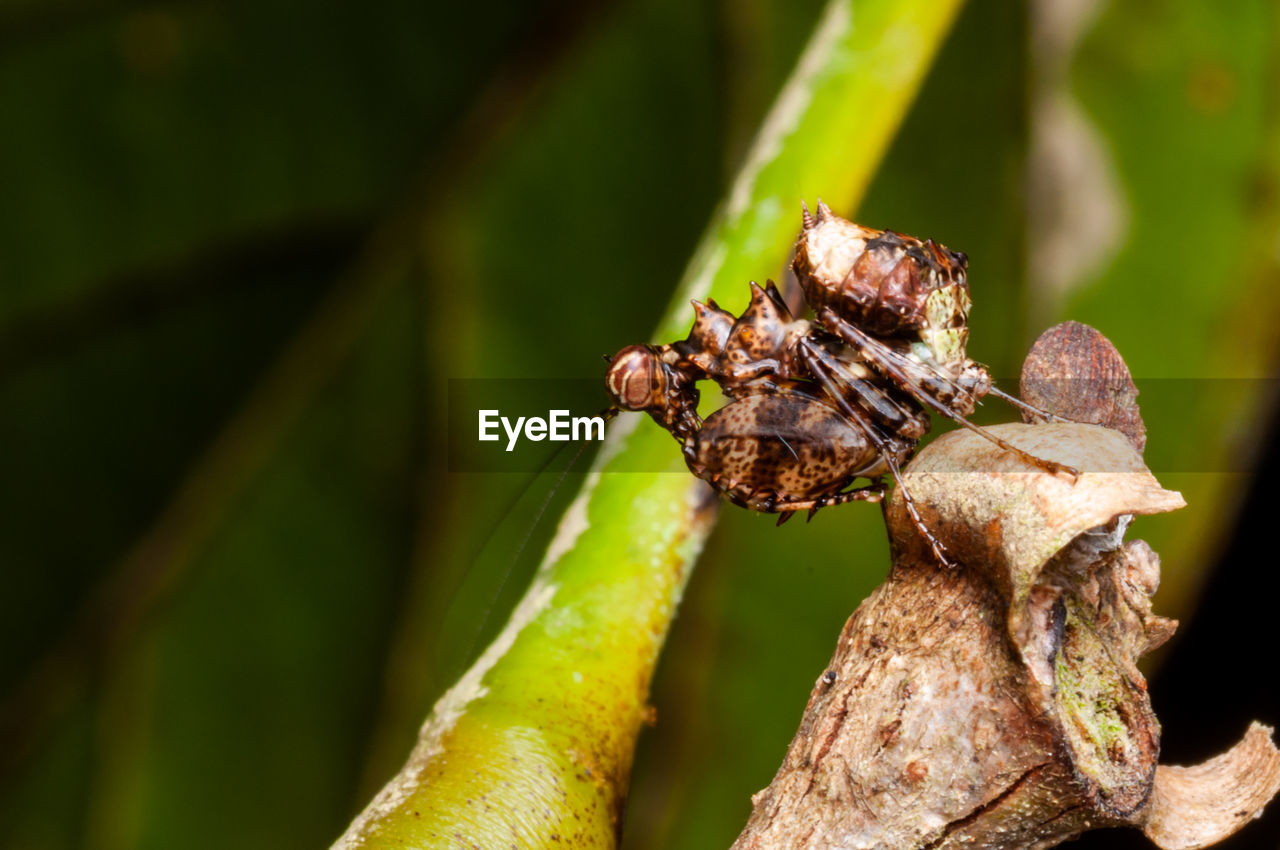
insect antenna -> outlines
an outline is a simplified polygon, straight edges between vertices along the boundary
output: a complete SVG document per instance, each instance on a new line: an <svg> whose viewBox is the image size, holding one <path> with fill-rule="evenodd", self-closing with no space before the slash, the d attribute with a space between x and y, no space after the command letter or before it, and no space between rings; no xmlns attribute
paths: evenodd
<svg viewBox="0 0 1280 850"><path fill-rule="evenodd" d="M1004 392L993 384L988 388L988 394L1000 399L1028 414L1048 422L1070 422L1074 421L1046 411L1034 406L1011 394Z"/></svg>

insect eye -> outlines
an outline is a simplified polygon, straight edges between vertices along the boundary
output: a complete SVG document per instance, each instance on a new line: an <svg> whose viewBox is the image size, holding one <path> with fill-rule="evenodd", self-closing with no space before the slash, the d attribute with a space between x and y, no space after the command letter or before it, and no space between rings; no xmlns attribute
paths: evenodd
<svg viewBox="0 0 1280 850"><path fill-rule="evenodd" d="M654 353L644 346L631 346L620 351L614 358L606 377L606 386L616 405L624 409L636 411L645 410L654 405L654 399L662 396L666 388L665 371Z"/></svg>

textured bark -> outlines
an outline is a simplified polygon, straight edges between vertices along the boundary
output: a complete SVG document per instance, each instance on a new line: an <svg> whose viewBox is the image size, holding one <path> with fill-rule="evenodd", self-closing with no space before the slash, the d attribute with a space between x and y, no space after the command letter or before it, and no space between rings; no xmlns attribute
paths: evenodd
<svg viewBox="0 0 1280 850"><path fill-rule="evenodd" d="M1031 468L973 432L955 431L938 438L912 461L904 477L926 523L960 566L941 568L911 522L898 491L886 511L894 558L890 577L851 615L827 670L816 681L799 730L772 784L753 798L753 812L734 848L1047 848L1097 826L1139 826L1161 848L1185 850L1219 841L1255 817L1280 786L1280 758L1265 727L1255 726L1233 751L1196 768L1157 767L1160 728L1135 661L1170 637L1177 624L1151 613L1150 598L1159 584L1159 558L1144 542L1123 540L1133 517L1182 508L1181 495L1161 488L1135 450L1145 432L1131 394L1098 393L1092 411L1101 422L1125 425L1128 433L1076 423L999 425L991 430L1030 453L1081 469L1078 479ZM1080 325L1057 336L1058 342L1091 358L1111 345L1095 332ZM1057 376L1082 373L1048 349L1039 360Z"/></svg>

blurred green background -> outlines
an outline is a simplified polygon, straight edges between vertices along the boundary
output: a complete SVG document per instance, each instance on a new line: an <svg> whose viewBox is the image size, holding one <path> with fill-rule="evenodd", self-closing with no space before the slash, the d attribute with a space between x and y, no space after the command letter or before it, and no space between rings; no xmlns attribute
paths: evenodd
<svg viewBox="0 0 1280 850"><path fill-rule="evenodd" d="M453 4L123 3L101 0L0 3L0 258L0 683L0 846L17 848L326 847L403 759L428 708L503 623L581 476L450 473L445 436L447 381L459 378L593 378L603 373L601 354L647 338L755 130L804 43L822 4L810 1ZM1265 476L1253 490L1246 469L1277 467L1267 456L1280 303L1280 12L1267 0L1232 3L972 0L964 10L861 209L840 211L864 223L935 238L971 255L972 355L1009 377L1038 331L1067 317L1092 323L1113 338L1140 380L1153 466L1191 505L1134 527L1165 557L1158 611L1192 621L1151 670L1168 760L1199 761L1239 738L1249 717L1280 723L1273 674L1242 665L1275 655L1261 584L1271 588ZM771 518L727 508L691 582L659 670L653 698L659 723L641 738L624 836L625 848L727 846L747 818L749 795L769 782L845 618L884 574L887 554L877 510L855 505L775 530ZM1223 846L1276 848L1280 822L1273 814ZM1139 834L1086 835L1085 846L1145 846Z"/></svg>

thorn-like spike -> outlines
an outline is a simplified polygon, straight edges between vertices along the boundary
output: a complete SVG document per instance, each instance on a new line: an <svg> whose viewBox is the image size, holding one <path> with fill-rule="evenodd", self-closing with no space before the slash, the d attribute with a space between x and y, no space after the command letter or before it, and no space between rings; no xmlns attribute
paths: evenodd
<svg viewBox="0 0 1280 850"><path fill-rule="evenodd" d="M829 207L820 199L817 200L817 222L823 222L828 217L833 215Z"/></svg>
<svg viewBox="0 0 1280 850"><path fill-rule="evenodd" d="M715 300L711 298L707 298L706 305L712 309L718 311L722 310L721 309Z"/></svg>
<svg viewBox="0 0 1280 850"><path fill-rule="evenodd" d="M767 312L770 307L775 307L775 302L764 289L759 286L756 282L752 281L750 284L751 292L750 301L746 312L744 312L744 316L749 312L756 315L760 315Z"/></svg>
<svg viewBox="0 0 1280 850"><path fill-rule="evenodd" d="M802 200L801 202L802 208L802 225L804 230L808 230L815 226L815 221L807 207L806 203Z"/></svg>
<svg viewBox="0 0 1280 850"><path fill-rule="evenodd" d="M787 511L779 514L779 518L775 526L781 526L788 521L795 515L795 511Z"/></svg>
<svg viewBox="0 0 1280 850"><path fill-rule="evenodd" d="M794 317L791 313L790 309L774 281L768 279L765 291L778 310L781 318L785 321L793 321Z"/></svg>

